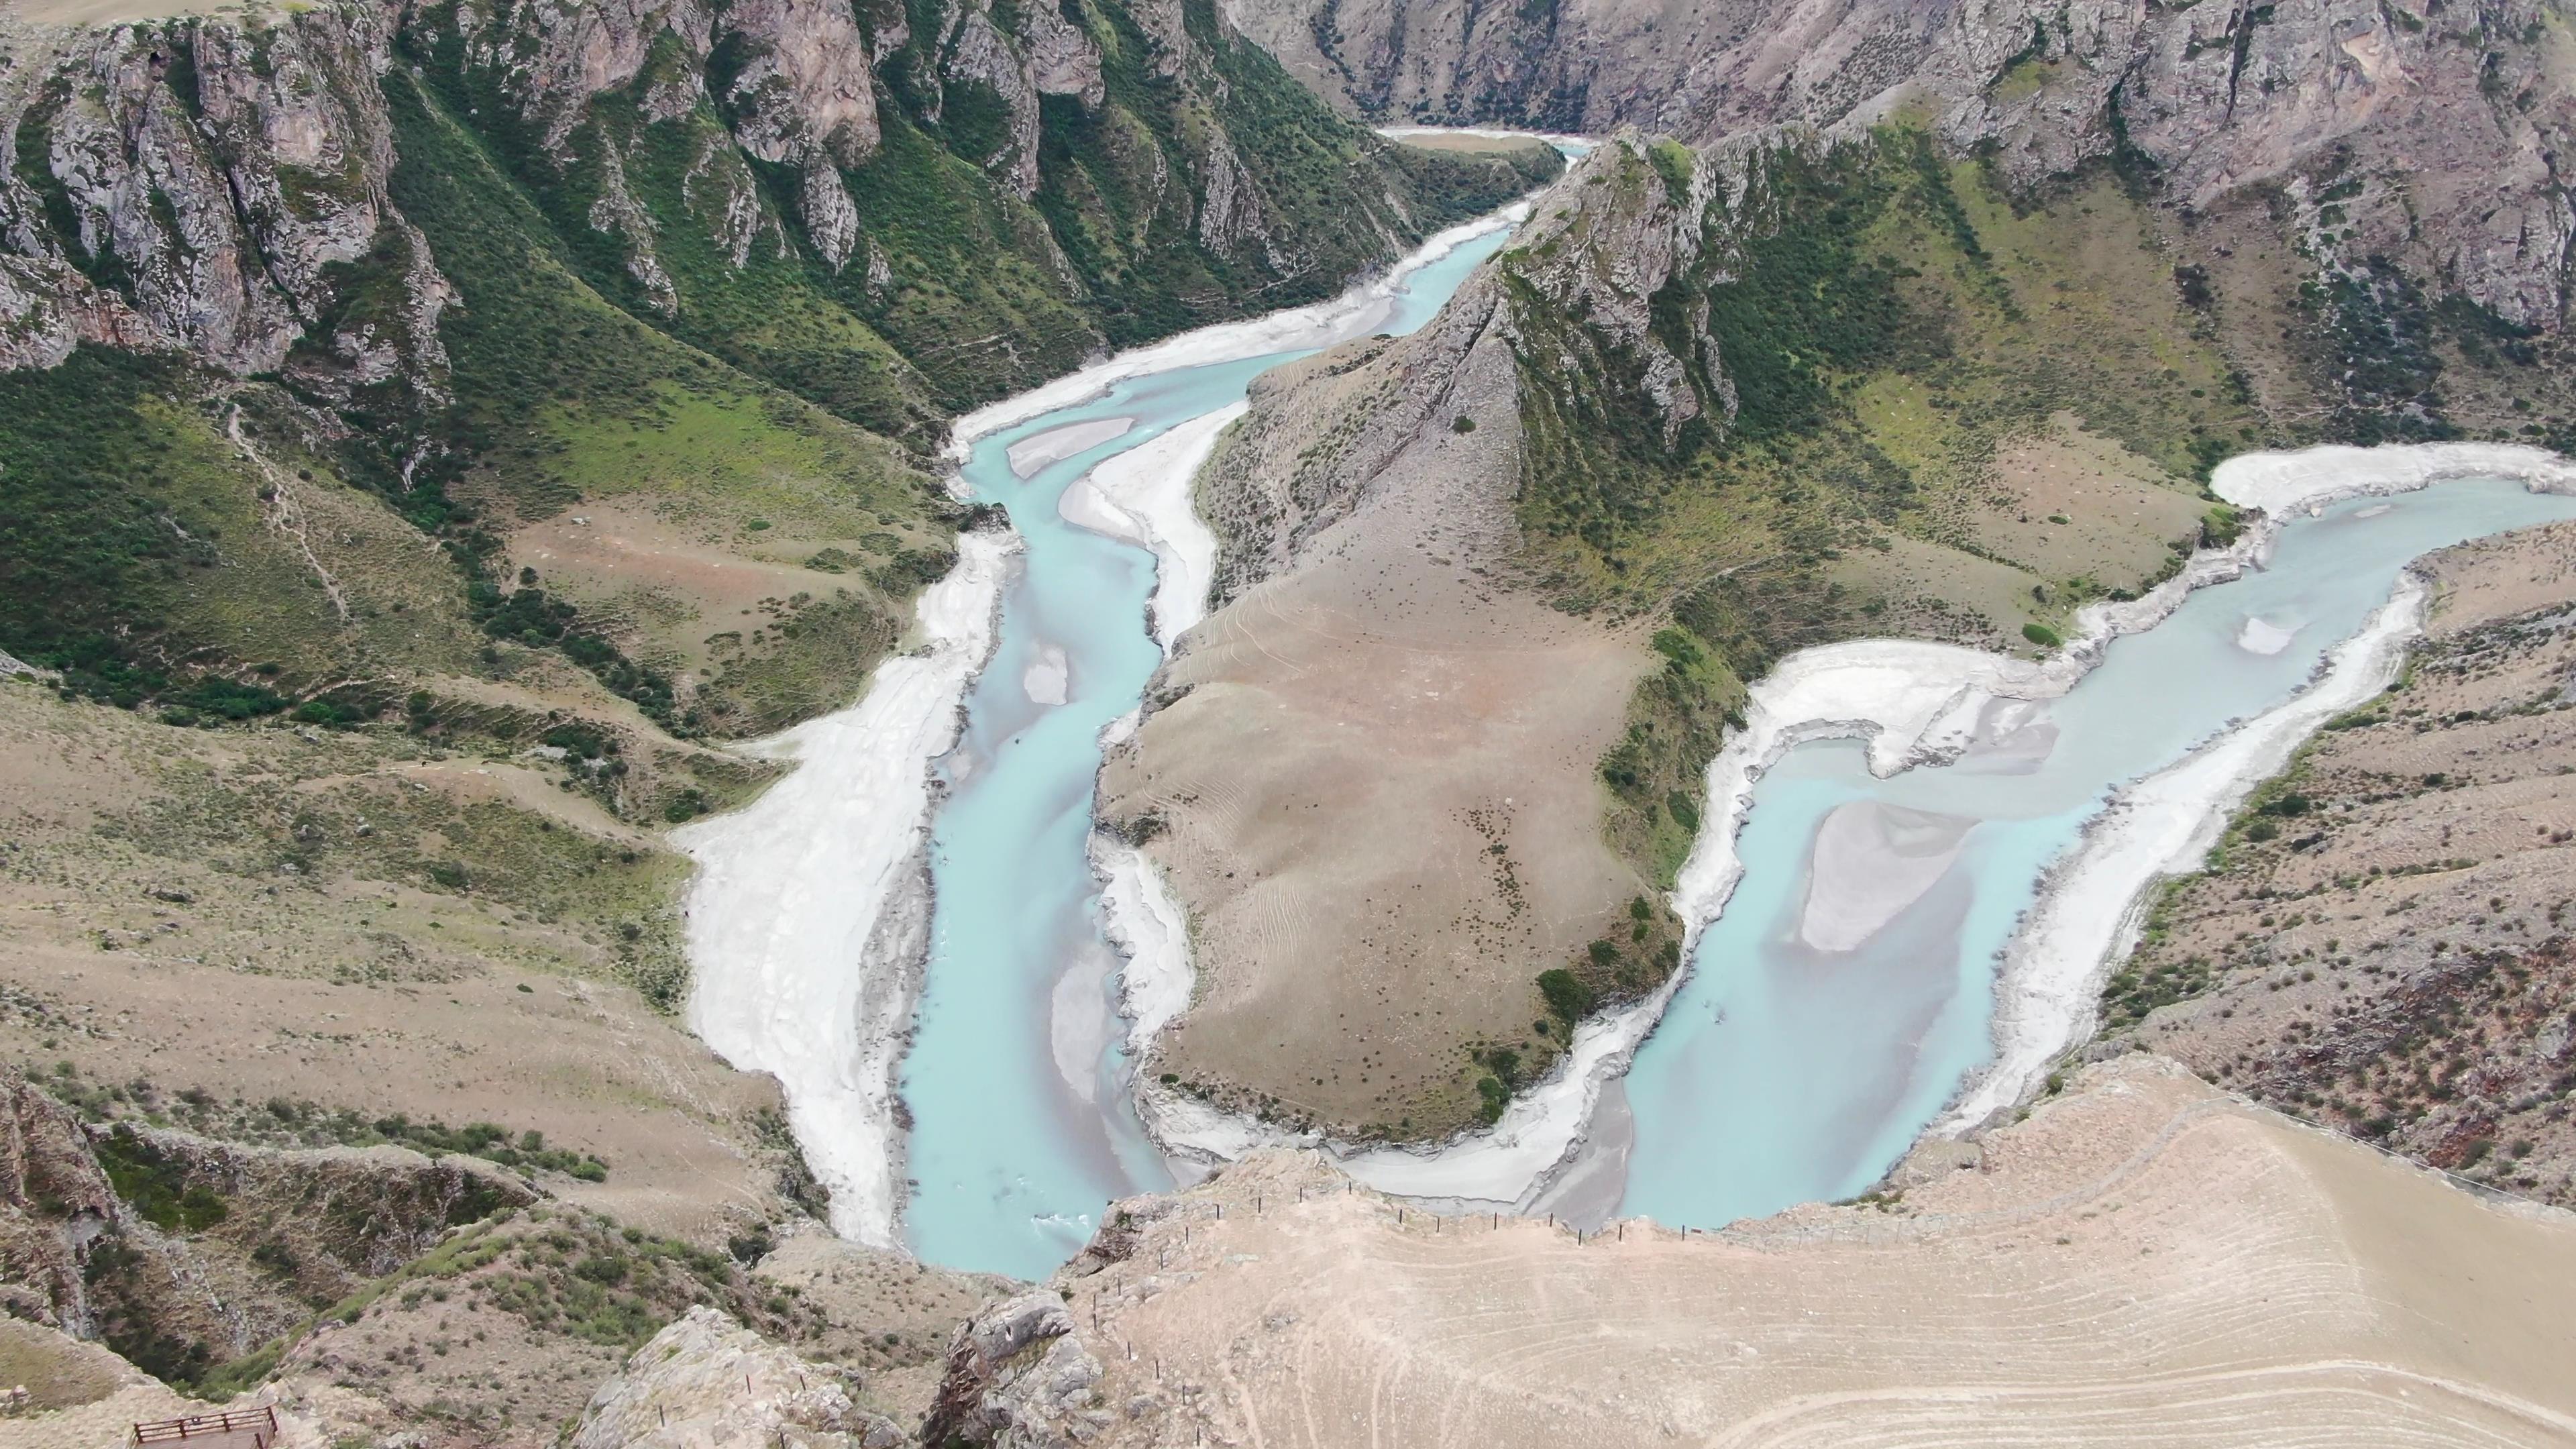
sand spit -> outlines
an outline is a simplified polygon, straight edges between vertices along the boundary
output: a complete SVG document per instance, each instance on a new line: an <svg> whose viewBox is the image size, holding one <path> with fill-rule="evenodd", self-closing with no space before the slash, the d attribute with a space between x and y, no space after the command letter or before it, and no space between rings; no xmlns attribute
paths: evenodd
<svg viewBox="0 0 2576 1449"><path fill-rule="evenodd" d="M1932 813L1878 802L1854 801L1836 807L1822 820L1813 851L1808 888L1801 912L1797 939L1813 951L1848 953L1865 944L1926 895L1956 861L1973 822L1969 817Z"/></svg>
<svg viewBox="0 0 2576 1449"><path fill-rule="evenodd" d="M1157 585L1147 613L1150 633L1168 656L1179 636L1203 619L1218 552L1218 541L1192 505L1192 483L1224 431L1247 410L1247 403L1239 402L1179 424L1160 436L1106 460L1059 495L1058 512L1068 523L1148 549L1157 561Z"/></svg>
<svg viewBox="0 0 2576 1449"><path fill-rule="evenodd" d="M947 456L961 464L975 439L1103 395L1117 383L1150 374L1259 357L1275 353L1324 348L1371 334L1392 312L1395 297L1412 273L1445 257L1465 243L1526 220L1531 206L1524 200L1433 235L1381 276L1358 283L1332 299L1234 322L1217 324L1118 354L1051 382L962 416L954 422Z"/></svg>
<svg viewBox="0 0 2576 1449"><path fill-rule="evenodd" d="M1134 418L1118 417L1077 423L1045 431L1013 443L1006 448L1006 462L1015 477L1024 480L1056 463L1123 435L1134 426Z"/></svg>
<svg viewBox="0 0 2576 1449"><path fill-rule="evenodd" d="M1750 690L1745 723L1711 764L1702 829L1672 897L1693 944L1724 907L1743 871L1735 847L1756 781L1790 748L1816 739L1861 738L1874 774L1955 759L2024 703L2059 697L2090 671L2112 639L2154 627L2196 588L2232 580L2268 558L2283 518L2348 497L2409 491L2448 479L2482 476L2522 479L2535 490L2576 493L2576 465L2544 451L2512 445L2428 444L2245 455L2219 466L2212 488L2231 504L2262 512L2233 546L2196 554L2177 577L2135 601L2091 606L2079 614L2076 637L2062 653L2035 662L1920 640L1857 640L1805 650L1783 660ZM2064 1047L2090 1028L2093 999L2109 959L2134 936L2136 903L2155 878L2192 867L2241 797L2325 719L2381 690L2421 621L2421 586L2410 579L2355 637L2338 646L2307 691L2119 793L2072 854L2050 872L1998 978L1994 1063L1970 1079L1932 1131L1956 1135L2024 1097ZM1334 1151L1361 1182L1401 1196L1528 1206L1577 1153L1604 1083L1622 1074L1687 974L1687 966L1650 999L1585 1022L1552 1076L1515 1100L1498 1124L1434 1147ZM1166 1123L1147 1113L1168 1149L1185 1157L1233 1159L1254 1146L1313 1142L1187 1104ZM1171 1095L1146 1082L1139 1095Z"/></svg>
<svg viewBox="0 0 2576 1449"><path fill-rule="evenodd" d="M745 748L801 765L748 807L673 831L673 841L700 866L687 897L687 937L694 974L688 1022L705 1042L738 1069L770 1072L782 1083L794 1132L814 1173L830 1189L834 1230L871 1246L896 1246L896 1078L929 920L922 847L930 797L929 763L955 743L964 689L990 654L1001 587L1018 545L1007 535L973 531L959 537L959 565L918 600L921 647L882 663L859 703Z"/></svg>

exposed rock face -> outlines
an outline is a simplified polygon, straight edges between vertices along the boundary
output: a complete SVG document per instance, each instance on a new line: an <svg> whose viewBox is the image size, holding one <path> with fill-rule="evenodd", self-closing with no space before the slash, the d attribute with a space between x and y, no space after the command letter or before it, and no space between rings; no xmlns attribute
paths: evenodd
<svg viewBox="0 0 2576 1449"><path fill-rule="evenodd" d="M1034 269L1029 278L977 278L1022 299L1010 367L955 390L973 398L1076 361L1103 341L1082 271L1029 203L1042 184L1041 96L1065 97L1084 116L1112 106L1098 34L1115 32L1110 8L1015 7L1008 22L980 4L939 5L917 35L904 7L827 0L602 0L417 9L364 0L239 21L193 17L109 29L22 30L0 58L0 136L18 160L0 184L0 364L51 366L81 341L180 348L240 376L282 371L338 404L355 391L399 382L416 400L443 401L442 313L458 299L418 230L391 199L398 126L381 80L401 68L483 133L579 251L606 237L633 285L632 304L667 323L722 279L692 278L669 254L709 242L738 270L811 252L831 274L861 258L863 312L894 302L884 210L863 215L854 186L882 157L888 115L916 135L900 185L958 188L955 174L922 173L922 146L947 145L987 176L1010 211L977 217L972 240ZM1231 66L1177 11L1139 12L1149 70L1181 83L1168 97L1130 98L1106 127L1116 140L1072 166L1135 169L1065 177L1084 226L1118 246L1159 250L1171 242L1311 292L1384 255L1404 238L1408 206L1387 146L1343 128L1335 139L1386 166L1384 193L1356 197L1365 223L1285 240L1278 167L1304 164L1311 135L1279 140L1229 131ZM678 127L693 154L679 206L655 194L663 164L645 127ZM924 349L992 338L913 337L919 318L884 323L901 345Z"/></svg>
<svg viewBox="0 0 2576 1449"><path fill-rule="evenodd" d="M95 1337L96 1327L80 1272L88 1247L119 1218L119 1203L75 1116L12 1072L0 1081L0 1111L6 1114L0 1154L0 1263L7 1269L0 1290L10 1314L61 1328L77 1337Z"/></svg>
<svg viewBox="0 0 2576 1449"><path fill-rule="evenodd" d="M723 8L718 24L719 37L739 44L754 57L734 77L725 95L736 107L735 136L745 150L769 162L802 162L819 158L844 166L859 166L879 147L880 133L869 51L848 7L811 0L750 0Z"/></svg>
<svg viewBox="0 0 2576 1449"><path fill-rule="evenodd" d="M1007 1445L1019 1449L1054 1449L1090 1440L1116 1419L1100 1405L1095 1387L1104 1375L1101 1363L1084 1348L1060 1295L1038 1290L993 1304L962 1325L953 1341L939 1395L921 1433L923 1444Z"/></svg>
<svg viewBox="0 0 2576 1449"><path fill-rule="evenodd" d="M1039 93L1075 97L1086 107L1097 107L1105 97L1101 54L1090 38L1069 23L1058 8L1040 5L1019 10L1021 34L1026 46L1032 83Z"/></svg>
<svg viewBox="0 0 2576 1449"><path fill-rule="evenodd" d="M251 1147L127 1124L88 1126L43 1091L10 1072L0 1082L6 1137L0 1141L0 1299L18 1314L112 1346L160 1376L197 1372L294 1327L313 1309L421 1255L457 1226L538 1200L537 1191L491 1166L453 1157L435 1160L401 1148L291 1150Z"/></svg>
<svg viewBox="0 0 2576 1449"><path fill-rule="evenodd" d="M701 1305L692 1307L632 1354L623 1370L595 1391L570 1442L579 1449L760 1449L789 1441L816 1449L891 1449L914 1442L894 1422L857 1406L842 1368L809 1362L761 1338L719 1310Z"/></svg>
<svg viewBox="0 0 2576 1449"><path fill-rule="evenodd" d="M1990 146L2012 177L2026 182L2124 151L2154 168L2184 203L2204 207L2225 193L2326 167L2361 183L2327 227L2336 248L2389 255L2438 290L2458 290L2517 326L2556 327L2565 307L2571 211L2552 158L2565 154L2576 113L2542 6L2517 0L2458 7L2299 0L2273 5L2037 5L2008 0L1933 8L1880 0L1833 8L1773 0L1676 7L1633 0L1496 9L1440 0L1229 0L1229 15L1300 74L1365 113L1391 120L1508 121L1603 132L1628 123L1698 142L1773 122L1827 123L1924 106L1957 147Z"/></svg>

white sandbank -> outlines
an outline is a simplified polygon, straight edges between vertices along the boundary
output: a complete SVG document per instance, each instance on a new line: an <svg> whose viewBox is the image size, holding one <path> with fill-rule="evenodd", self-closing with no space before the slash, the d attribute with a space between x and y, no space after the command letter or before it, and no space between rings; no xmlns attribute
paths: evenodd
<svg viewBox="0 0 2576 1449"><path fill-rule="evenodd" d="M1095 832L1088 845L1092 864L1102 883L1107 936L1126 958L1119 989L1120 1013L1127 1021L1130 1052L1141 1053L1168 1024L1188 1008L1194 981L1188 950L1186 918L1159 871L1140 849L1105 833Z"/></svg>
<svg viewBox="0 0 2576 1449"><path fill-rule="evenodd" d="M1153 373L1253 358L1282 352L1322 348L1372 334L1393 312L1396 296L1412 273L1445 257L1469 241L1519 223L1529 215L1530 204L1524 200L1435 234L1380 276L1359 282L1332 299L1240 321L1216 324L1112 356L1059 379L969 413L954 422L947 455L961 463L975 439L1105 394L1116 383Z"/></svg>
<svg viewBox="0 0 2576 1449"><path fill-rule="evenodd" d="M1973 821L1966 817L1926 812L1874 801L1849 801L1830 810L1819 827L1808 868L1808 886L1800 917L1798 940L1812 950L1846 954L1868 942L1927 894L1957 859Z"/></svg>
<svg viewBox="0 0 2576 1449"><path fill-rule="evenodd" d="M1024 480L1053 464L1123 435L1134 427L1134 418L1118 417L1070 424L1036 434L1013 443L1005 449L1006 462L1015 477Z"/></svg>
<svg viewBox="0 0 2576 1449"><path fill-rule="evenodd" d="M1069 657L1060 645L1044 644L1039 647L1036 658L1024 670L1022 682L1023 692L1032 703L1048 706L1063 705L1069 697Z"/></svg>
<svg viewBox="0 0 2576 1449"><path fill-rule="evenodd" d="M2278 655L2294 640L2297 630L2284 629L2258 617L2249 616L2243 622L2235 639L2236 646L2250 653L2265 656Z"/></svg>
<svg viewBox="0 0 2576 1449"><path fill-rule="evenodd" d="M2433 444L2246 455L2219 466L2212 487L2226 501L2263 512L2231 547L2197 553L2176 577L2137 600L2086 607L2066 650L2038 662L1921 640L1857 640L1805 650L1784 659L1748 691L1745 720L1710 766L1702 826L1671 900L1687 927L1684 962L1743 874L1735 848L1756 780L1791 747L1816 739L1863 738L1873 774L1953 759L2028 702L2061 696L2098 662L2109 640L2157 625L2195 588L2231 580L2267 558L2283 517L2350 496L2407 491L2449 478L2517 477L2540 491L2576 492L2576 465L2537 449L2509 445ZM1967 1081L1933 1131L1955 1135L2029 1092L2063 1048L2091 1026L2093 1002L2112 955L2134 938L2136 905L2156 877L2194 867L2237 802L2323 720L2380 690L2421 620L2421 586L2409 579L2362 630L2332 651L2320 679L2291 700L2120 793L2072 855L2051 870L1997 981L1994 1060ZM1528 1205L1575 1154L1603 1083L1622 1074L1687 974L1687 965L1647 1000L1585 1021L1552 1075L1514 1101L1496 1126L1425 1148L1378 1148L1347 1156L1344 1164L1369 1185L1401 1195ZM1224 1159L1285 1135L1188 1103L1195 1111L1156 1129L1170 1149Z"/></svg>
<svg viewBox="0 0 2576 1449"><path fill-rule="evenodd" d="M1417 137L1467 136L1485 139L1525 139L1541 141L1563 151L1572 147L1578 155L1600 145L1598 138L1574 134L1499 128L1470 127L1408 126L1378 127L1378 135L1401 141Z"/></svg>
<svg viewBox="0 0 2576 1449"><path fill-rule="evenodd" d="M1149 606L1149 630L1167 655L1184 632L1205 617L1206 601L1218 555L1218 540L1195 511L1192 482L1226 428L1245 413L1248 404L1239 401L1173 427L1166 433L1106 460L1063 491L1059 498L1059 516L1079 526L1152 551L1157 561L1157 585Z"/></svg>
<svg viewBox="0 0 2576 1449"><path fill-rule="evenodd" d="M830 1191L832 1225L839 1234L873 1246L894 1247L898 1204L895 1074L915 995L914 976L928 925L922 852L929 803L928 763L954 745L963 691L992 649L1000 590L1018 544L1004 534L960 534L958 567L923 592L917 604L919 647L881 663L859 703L743 748L745 753L798 762L792 772L746 808L674 830L673 842L699 865L686 898L686 937L694 974L688 1020L699 1037L739 1070L770 1072L782 1083L793 1131L811 1169Z"/></svg>

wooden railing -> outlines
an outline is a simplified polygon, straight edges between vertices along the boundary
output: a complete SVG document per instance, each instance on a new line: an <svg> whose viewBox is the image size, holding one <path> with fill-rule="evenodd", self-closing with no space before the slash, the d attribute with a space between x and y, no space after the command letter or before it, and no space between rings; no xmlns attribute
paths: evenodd
<svg viewBox="0 0 2576 1449"><path fill-rule="evenodd" d="M250 1435L253 1449L268 1449L277 1436L278 1424L273 1405L260 1406L133 1425L130 1442L135 1445L171 1443L223 1436Z"/></svg>

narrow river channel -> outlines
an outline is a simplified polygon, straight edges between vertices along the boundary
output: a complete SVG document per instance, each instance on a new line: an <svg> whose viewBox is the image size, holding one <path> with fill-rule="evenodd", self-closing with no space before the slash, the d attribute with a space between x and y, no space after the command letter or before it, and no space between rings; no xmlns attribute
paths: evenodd
<svg viewBox="0 0 2576 1449"><path fill-rule="evenodd" d="M2102 663L2061 698L1999 708L1960 759L1874 779L1859 740L1816 741L1790 750L1758 782L1738 845L1746 872L1696 946L1692 973L1622 1083L1629 1129L1613 1105L1600 1148L1627 1150L1619 1213L1701 1228L1856 1194L1878 1179L1943 1111L1966 1076L1992 1055L1997 966L2048 870L2101 815L2115 788L2172 766L2205 742L2288 699L2386 602L2410 559L2466 539L2576 516L2576 498L2528 492L2519 484L2472 478L2390 497L2351 499L2287 524L2268 567L2194 593L2154 629L2111 642Z"/></svg>
<svg viewBox="0 0 2576 1449"><path fill-rule="evenodd" d="M1090 1238L1099 1208L1114 1197L1171 1185L1167 1170L1134 1118L1116 1026L1113 952L1102 933L1099 887L1086 852L1103 731L1136 708L1163 652L1146 626L1157 561L1144 549L1066 520L1059 511L1066 491L1111 459L1241 402L1252 379L1270 368L1355 336L1410 332L1432 318L1463 279L1503 243L1509 228L1498 226L1398 269L1382 296L1358 306L1319 309L1310 327L1257 333L1261 355L1185 363L1115 383L1104 393L975 438L961 470L974 499L1005 505L1024 544L1020 564L1004 588L996 650L965 698L966 726L956 749L935 767L946 790L931 827L932 937L917 1027L901 1080L911 1119L905 1233L921 1258L944 1265L1042 1277Z"/></svg>

